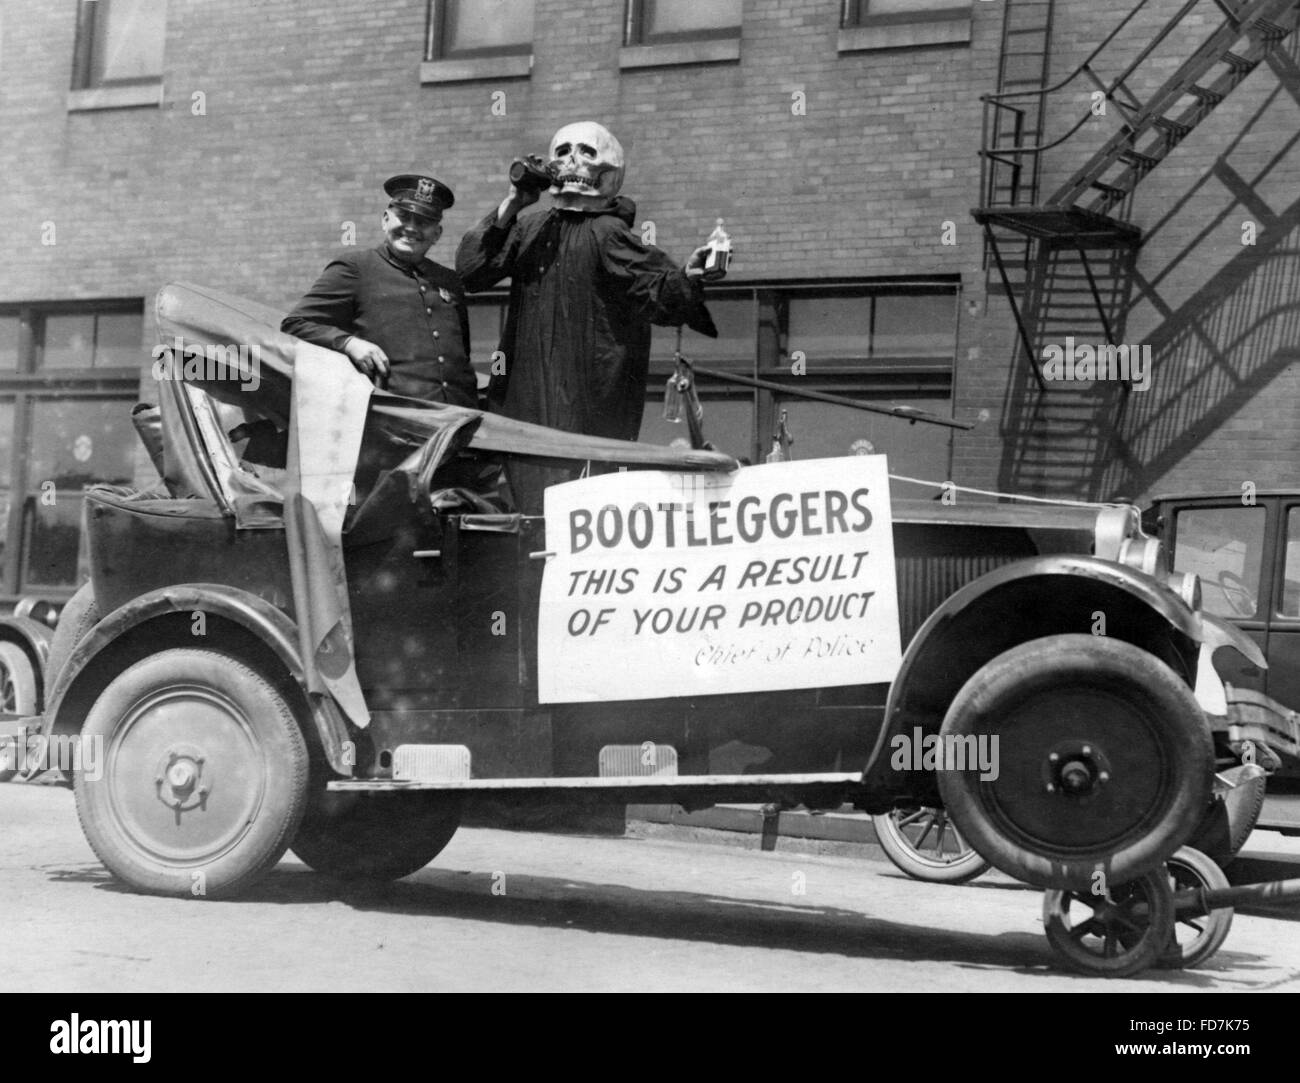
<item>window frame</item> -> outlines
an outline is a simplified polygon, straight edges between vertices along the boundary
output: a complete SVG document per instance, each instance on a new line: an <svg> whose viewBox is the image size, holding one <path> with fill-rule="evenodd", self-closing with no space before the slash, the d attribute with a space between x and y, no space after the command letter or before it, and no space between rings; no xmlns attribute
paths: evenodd
<svg viewBox="0 0 1300 1083"><path fill-rule="evenodd" d="M740 22L731 27L722 27L700 30L652 33L647 30L646 0L626 0L624 31L624 48L664 45L676 45L693 42L740 40L743 21L743 2Z"/></svg>
<svg viewBox="0 0 1300 1083"><path fill-rule="evenodd" d="M66 399L94 399L122 405L123 426L129 426L130 405L139 398L142 359L129 366L88 367L41 369L36 366L44 344L44 328L47 317L65 315L139 314L141 321L141 349L144 345L148 312L143 297L64 301L10 303L0 304L0 317L18 317L17 364L15 370L0 370L0 402L13 403L12 455L3 484L10 500L8 522L3 531L4 550L0 563L0 602L12 603L25 594L35 593L52 598L70 597L77 587L30 583L24 578L28 561L27 541L30 531L26 510L29 499L40 492L41 479L29 477L32 462L31 435L33 402ZM60 497L70 494L72 490L55 490Z"/></svg>
<svg viewBox="0 0 1300 1083"><path fill-rule="evenodd" d="M945 7L912 11L871 14L871 0L842 0L840 28L845 29L915 23L944 22L970 18L971 0L951 0Z"/></svg>
<svg viewBox="0 0 1300 1083"><path fill-rule="evenodd" d="M446 41L446 25L449 6L466 0L428 0L426 12L425 63L465 61L510 57L531 57L533 50L533 41L513 45L449 50ZM534 1L534 20L536 15L536 6ZM534 34L537 29L534 21Z"/></svg>
<svg viewBox="0 0 1300 1083"><path fill-rule="evenodd" d="M1252 588L1255 594L1255 610L1250 616L1237 612L1221 614L1206 608L1211 615L1243 625L1265 624L1280 606L1273 598L1275 592L1271 579L1274 560L1274 512L1269 501L1261 500L1254 504L1246 505L1228 498L1175 504L1167 513L1169 535L1167 544L1170 550L1170 569L1187 572L1186 564L1180 568L1180 553L1185 552L1187 527L1182 521L1183 516L1211 512L1230 512L1244 522L1253 518L1260 522L1258 565L1255 582ZM1286 543L1284 538L1281 543L1283 561L1285 557ZM1203 592L1206 581L1202 576Z"/></svg>
<svg viewBox="0 0 1300 1083"><path fill-rule="evenodd" d="M74 42L71 90L76 91L98 91L125 88L152 88L161 84L165 68L166 16L164 11L163 33L163 51L157 74L120 79L94 79L96 40L100 31L100 18L111 18L111 0L79 0Z"/></svg>
<svg viewBox="0 0 1300 1083"><path fill-rule="evenodd" d="M753 350L747 359L701 361L703 367L752 377L776 384L869 400L941 394L953 404L960 328L962 284L960 276L935 276L922 279L796 280L725 282L707 288L706 301L751 295L753 299ZM837 364L834 358L810 364L803 376L790 371L789 300L796 297L880 295L951 295L953 300L953 352L943 363L936 355L921 362L895 355ZM746 450L730 449L760 463L769 450L763 435L774 430L779 417L781 395L775 391L729 384L703 377L696 388L707 412L709 400L749 398L751 403L751 446ZM662 397L664 383L673 370L672 360L652 357L648 373L647 406ZM691 361L690 335L684 335L682 354ZM948 430L949 456L952 449L952 430Z"/></svg>

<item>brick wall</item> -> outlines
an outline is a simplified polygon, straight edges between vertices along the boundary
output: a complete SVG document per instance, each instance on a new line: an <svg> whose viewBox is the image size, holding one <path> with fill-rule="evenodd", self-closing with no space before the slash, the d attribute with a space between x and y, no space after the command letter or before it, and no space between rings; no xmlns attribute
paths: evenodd
<svg viewBox="0 0 1300 1083"><path fill-rule="evenodd" d="M560 123L590 117L611 127L629 154L626 188L668 252L682 258L723 215L738 247L736 279L959 276L963 303L954 400L957 414L978 426L954 437L954 479L980 488L1016 481L1031 489L1067 488L1079 496L1228 483L1249 466L1259 484L1284 484L1299 435L1289 409L1298 376L1288 354L1294 222L1288 213L1299 161L1270 162L1295 141L1297 104L1273 70L1262 69L1142 187L1134 214L1152 238L1137 260L1140 279L1158 285L1139 295L1128 328L1162 345L1156 386L1119 412L1107 389L1052 406L1026 388L1024 363L1013 370L1014 329L1004 297L986 292L980 236L968 213L979 199L980 94L994 90L1004 0L974 0L970 44L837 54L837 5L820 0L746 0L741 62L619 71L622 5L537 0L533 72L528 78L420 85L419 73L425 18L424 0L240 0L169 3L164 106L70 113L66 106L75 19L71 4L25 5L7 0L0 15L0 130L5 131L5 187L0 193L0 301L151 295L166 281L184 278L286 307L306 288L354 221L360 244L377 240L383 178L406 169L430 169L458 193L434 257L450 263L459 235L500 199L508 160L523 150L541 150ZM1052 75L1058 79L1087 54L1129 7L1127 0L1058 5ZM1229 159L1280 218L1268 245L1238 264L1241 209L1213 173L1220 156L1246 126ZM1068 175L1100 128L1046 163L1045 191ZM1071 466L1055 481L1022 466L1037 457ZM1211 344L1193 316L1214 307ZM941 244L943 222L956 223L958 244ZM57 245L40 244L45 221L56 223ZM1124 37L1130 56L1146 27Z"/></svg>

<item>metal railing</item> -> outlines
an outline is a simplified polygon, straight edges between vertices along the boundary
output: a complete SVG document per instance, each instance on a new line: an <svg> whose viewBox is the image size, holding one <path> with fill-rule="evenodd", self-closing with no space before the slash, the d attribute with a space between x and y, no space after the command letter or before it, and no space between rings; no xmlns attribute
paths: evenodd
<svg viewBox="0 0 1300 1083"><path fill-rule="evenodd" d="M1012 104L1013 100L1035 103L1040 111L1044 109L1048 97L1061 91L1083 76L1127 116L1143 106L1128 87L1127 81L1202 0L1185 0L1156 35L1119 74L1107 82L1096 71L1094 65L1138 15L1160 0L1139 0L1135 5L1091 53L1064 78L1049 86L1039 89L1008 91L980 96L985 106L980 154L983 163L982 192L984 206L1018 206L1025 158L1039 159L1042 154L1067 142L1094 117L1089 109L1059 137L1032 145L1022 145L1028 109ZM1223 0L1213 0L1231 21L1237 17ZM1000 145L1007 133L1005 117L1010 120L1011 146ZM1009 194L1001 200L998 196L1001 187ZM1119 98L1120 93L1128 97L1127 103Z"/></svg>

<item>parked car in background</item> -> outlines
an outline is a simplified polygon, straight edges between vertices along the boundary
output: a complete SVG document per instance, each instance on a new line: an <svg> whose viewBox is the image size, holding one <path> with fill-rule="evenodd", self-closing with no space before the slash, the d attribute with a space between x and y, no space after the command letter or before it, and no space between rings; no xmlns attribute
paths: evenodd
<svg viewBox="0 0 1300 1083"><path fill-rule="evenodd" d="M1174 568L1200 578L1203 609L1233 624L1256 643L1267 660L1267 667L1258 666L1236 652L1223 651L1214 660L1225 685L1227 704L1226 742L1230 751L1264 767L1271 773L1258 827L1300 835L1300 651L1300 491L1257 491L1245 485L1234 492L1158 495L1144 514L1144 526L1165 541Z"/></svg>

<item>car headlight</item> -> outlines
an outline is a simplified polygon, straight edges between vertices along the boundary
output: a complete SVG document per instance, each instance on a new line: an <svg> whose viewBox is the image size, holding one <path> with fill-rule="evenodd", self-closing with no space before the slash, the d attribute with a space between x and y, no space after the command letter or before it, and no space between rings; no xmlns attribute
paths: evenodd
<svg viewBox="0 0 1300 1083"><path fill-rule="evenodd" d="M1120 544L1118 558L1119 562L1154 577L1161 577L1165 571L1164 549L1159 539L1143 536L1125 538Z"/></svg>

